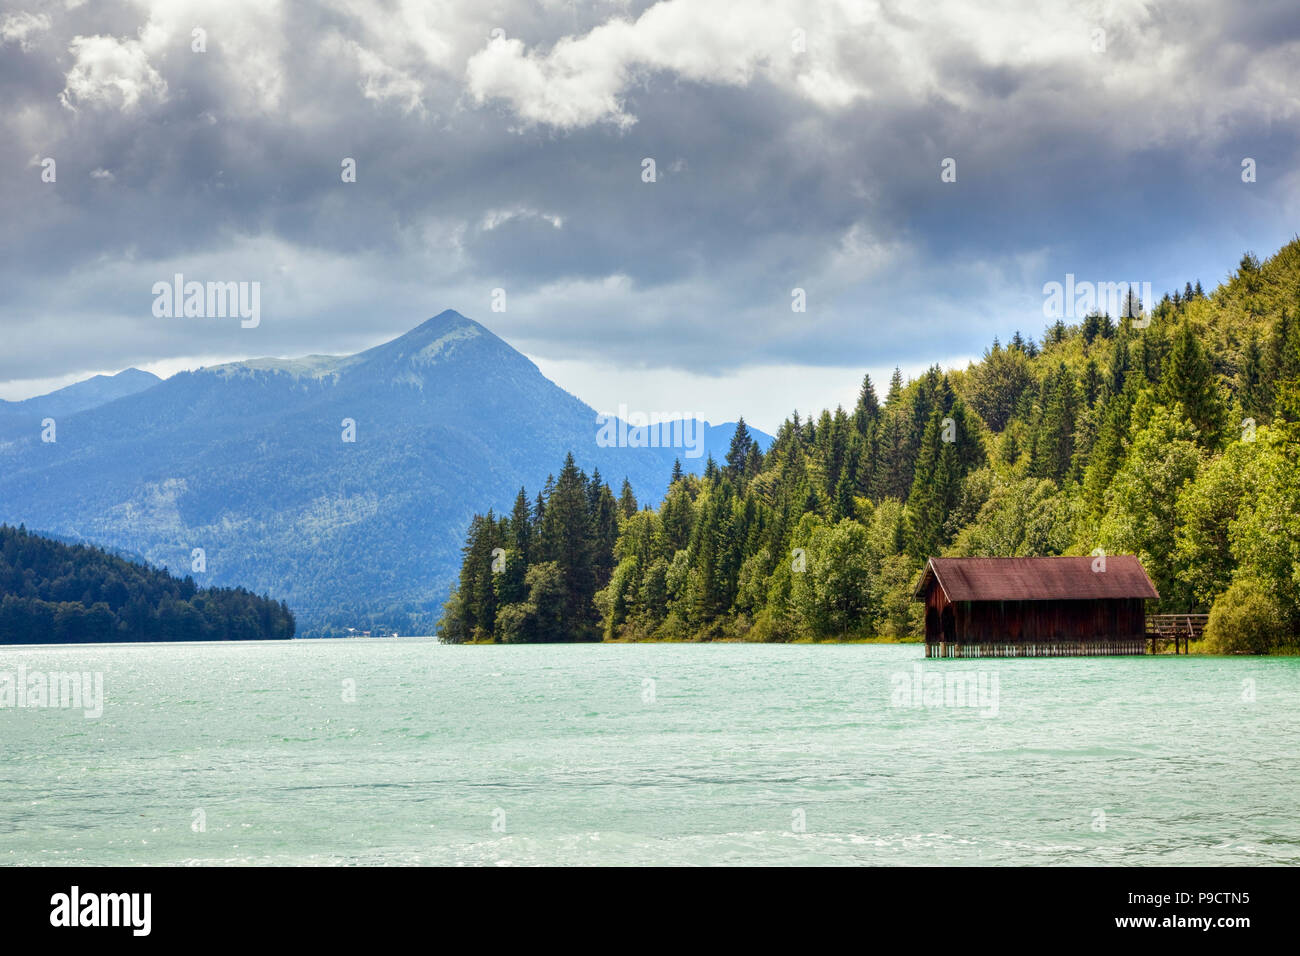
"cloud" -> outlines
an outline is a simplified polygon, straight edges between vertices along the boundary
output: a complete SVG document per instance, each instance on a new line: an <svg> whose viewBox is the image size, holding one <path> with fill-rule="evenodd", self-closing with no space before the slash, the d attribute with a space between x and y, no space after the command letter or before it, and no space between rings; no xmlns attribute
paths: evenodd
<svg viewBox="0 0 1300 956"><path fill-rule="evenodd" d="M425 112L422 97L422 85L415 77L386 63L375 54L355 43L348 44L357 60L361 78L361 87L366 98L378 102L395 99L405 112Z"/></svg>
<svg viewBox="0 0 1300 956"><path fill-rule="evenodd" d="M31 47L33 38L36 34L46 32L50 27L50 18L44 14L36 14L20 11L0 19L0 43L16 42L25 51Z"/></svg>
<svg viewBox="0 0 1300 956"><path fill-rule="evenodd" d="M615 3L443 0L110 0L73 9L41 5L48 24L7 42L0 60L0 166L16 171L0 183L0 380L217 356L351 351L397 333L450 306L480 320L532 355L643 375L741 376L745 368L884 367L980 353L993 336L1043 328L1041 286L1066 274L1152 282L1161 291L1199 278L1211 286L1251 247L1262 254L1292 237L1300 204L1300 20L1284 2L1263 2L1247 17L1202 0L1065 2L935 0L923 8L873 0L619 0ZM263 282L264 321L254 334L177 322L161 328L149 312L151 283L174 273ZM781 378L771 404L805 408L803 374ZM1240 182L1241 157L1258 161L1259 182ZM40 181L44 157L58 159L57 183ZM508 290L508 311L490 312L492 289ZM806 289L808 312L790 312L793 287ZM956 158L957 182L940 182L940 161ZM357 159L357 182L340 181L342 158ZM194 27L207 30L207 53L191 52ZM643 158L656 159L657 181L642 182ZM1105 29L1105 52L1093 52L1093 30Z"/></svg>
<svg viewBox="0 0 1300 956"><path fill-rule="evenodd" d="M122 40L109 36L75 36L68 49L75 57L75 63L66 75L64 89L60 95L60 103L74 110L80 104L113 106L125 111L134 109L143 101L162 101L167 95L167 83L150 63L143 44L138 40Z"/></svg>
<svg viewBox="0 0 1300 956"><path fill-rule="evenodd" d="M563 225L563 217L553 214L547 213L521 206L506 209L492 209L486 213L480 223L480 228L484 231L491 231L512 220L529 219L537 219L547 222L555 229L561 229Z"/></svg>
<svg viewBox="0 0 1300 956"><path fill-rule="evenodd" d="M501 99L524 121L568 129L606 122L625 129L637 122L624 100L627 89L650 72L665 71L686 80L744 87L759 73L781 78L795 74L797 5L766 0L740 5L722 0L667 0L655 4L634 21L616 17L579 37L563 37L548 50L528 50L520 38L496 37L467 61L467 88L477 104ZM804 85L805 94L814 100L844 103L858 92L822 79Z"/></svg>

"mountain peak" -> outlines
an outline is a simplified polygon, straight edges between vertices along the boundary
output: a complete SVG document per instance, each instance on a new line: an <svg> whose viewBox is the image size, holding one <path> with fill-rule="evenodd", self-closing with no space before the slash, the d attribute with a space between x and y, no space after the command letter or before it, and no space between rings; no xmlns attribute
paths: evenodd
<svg viewBox="0 0 1300 956"><path fill-rule="evenodd" d="M160 377L154 374L134 367L130 367L115 374L109 377L124 382L157 383L163 380Z"/></svg>
<svg viewBox="0 0 1300 956"><path fill-rule="evenodd" d="M401 337L414 336L425 337L431 333L440 334L462 328L484 329L482 325L452 309L447 309L423 322Z"/></svg>
<svg viewBox="0 0 1300 956"><path fill-rule="evenodd" d="M448 309L429 319L398 337L360 354L356 358L371 368L384 365L400 366L408 370L453 362L468 363L481 369L487 364L532 363L484 326L454 310Z"/></svg>

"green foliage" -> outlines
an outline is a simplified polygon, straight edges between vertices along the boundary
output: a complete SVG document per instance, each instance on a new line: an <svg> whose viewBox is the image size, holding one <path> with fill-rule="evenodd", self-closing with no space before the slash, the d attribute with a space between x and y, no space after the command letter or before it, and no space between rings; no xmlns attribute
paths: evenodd
<svg viewBox="0 0 1300 956"><path fill-rule="evenodd" d="M1175 541L1179 520L1177 506L1184 484L1195 479L1202 458L1196 430L1183 418L1180 407L1168 408L1143 402L1135 413L1135 420L1145 423L1136 434L1124 465L1119 469L1106 495L1106 513L1098 528L1098 544L1109 553L1136 553L1161 594L1163 608L1186 607L1188 589L1178 577L1175 559Z"/></svg>
<svg viewBox="0 0 1300 956"><path fill-rule="evenodd" d="M1287 627L1283 612L1275 598L1269 592L1266 582L1247 576L1238 578L1215 602L1210 612L1205 637L1211 651L1222 654L1266 654L1286 640Z"/></svg>
<svg viewBox="0 0 1300 956"><path fill-rule="evenodd" d="M1055 322L1039 345L1017 333L1005 349L997 342L965 371L945 374L936 366L909 382L896 369L883 402L865 377L855 407L786 419L767 454L759 454L741 421L722 467L712 462L702 478L675 471L658 510L638 510L626 489L620 501L569 463L539 498L528 521L522 493L509 520L480 515L470 525L461 580L440 631L446 640L632 639L707 640L726 636L765 641L919 635L922 608L911 596L927 556L1014 556L1130 552L1138 554L1160 591L1162 611L1217 609L1220 635L1233 620L1268 620L1289 635L1300 630L1300 353L1300 243L1298 239L1263 264L1248 255L1233 278L1209 295L1190 282L1153 305L1148 326L1095 313L1078 325ZM531 548L523 578L512 554L492 589L486 568L493 547L512 548ZM1238 421L1248 415L1257 427L1237 433ZM536 560L552 563L545 575L533 575Z"/></svg>
<svg viewBox="0 0 1300 956"><path fill-rule="evenodd" d="M286 605L239 588L198 588L190 576L179 580L165 571L113 556L101 549L57 541L0 524L0 644L287 639L294 637L295 620Z"/></svg>
<svg viewBox="0 0 1300 956"><path fill-rule="evenodd" d="M1300 633L1300 425L1279 423L1259 430L1251 486L1254 493L1241 499L1237 517L1229 526L1230 545L1238 576L1250 577L1261 584L1277 603L1292 634Z"/></svg>
<svg viewBox="0 0 1300 956"><path fill-rule="evenodd" d="M986 351L980 364L972 367L972 383L969 398L971 405L992 431L1001 433L1015 413L1023 394L1035 384L1028 357L1022 347L1014 345L1004 349L995 341L991 349Z"/></svg>
<svg viewBox="0 0 1300 956"><path fill-rule="evenodd" d="M833 527L819 527L812 535L808 548L811 558L804 573L796 575L791 595L794 609L803 631L815 638L838 637L842 638L869 633L875 610L872 598L872 558L869 547L867 530L856 521L846 518Z"/></svg>
<svg viewBox="0 0 1300 956"><path fill-rule="evenodd" d="M1028 557L1065 554L1068 550L1072 539L1071 502L1049 478L998 478L975 519L961 529L949 553L955 556L971 557L980 556Z"/></svg>
<svg viewBox="0 0 1300 956"><path fill-rule="evenodd" d="M1194 481L1184 488L1177 504L1179 523L1176 530L1175 557L1179 579L1191 589L1192 595L1199 607L1209 607L1217 596L1228 589L1237 564L1231 548L1231 531L1240 514L1243 502L1253 501L1257 493L1256 472L1261 442L1233 442L1221 456L1205 459Z"/></svg>
<svg viewBox="0 0 1300 956"><path fill-rule="evenodd" d="M1188 321L1184 319L1178 327L1168 359L1165 363L1158 394L1163 403L1170 406L1178 405L1199 434L1201 441L1209 447L1216 447L1224 424L1224 407L1209 358Z"/></svg>

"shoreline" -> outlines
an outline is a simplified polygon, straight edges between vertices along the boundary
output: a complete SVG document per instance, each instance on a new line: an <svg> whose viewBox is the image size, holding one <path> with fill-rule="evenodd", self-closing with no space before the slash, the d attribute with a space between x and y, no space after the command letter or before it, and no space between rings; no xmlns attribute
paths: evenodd
<svg viewBox="0 0 1300 956"><path fill-rule="evenodd" d="M487 647L589 645L699 645L716 644L794 646L925 646L922 638L869 637L834 640L820 640L805 638L788 641L753 641L738 637L721 637L716 639L644 640L620 638L597 641L552 642L511 644L491 641L467 641L442 646ZM129 641L90 643L84 642L0 643L0 655L7 650L87 647L230 646L345 641L351 643L392 643L412 641L430 641L442 645L436 635L405 635L400 637L344 638L335 637L278 639L245 641L227 640L193 641ZM1300 644L1277 648L1266 654L1220 654L1206 649L1203 642L1193 642L1185 653L1175 655L1171 650L1137 656L1154 657L1247 658L1300 657ZM1012 660L1029 658L1008 657L999 659ZM961 658L967 660L982 658Z"/></svg>

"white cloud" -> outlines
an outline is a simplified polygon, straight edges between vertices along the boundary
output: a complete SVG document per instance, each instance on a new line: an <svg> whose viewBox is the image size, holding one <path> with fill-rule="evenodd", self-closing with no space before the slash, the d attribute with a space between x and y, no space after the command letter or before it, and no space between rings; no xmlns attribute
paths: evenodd
<svg viewBox="0 0 1300 956"><path fill-rule="evenodd" d="M256 111L269 114L283 109L287 73L286 60L307 45L305 37L295 36L287 21L285 5L279 0L136 0L137 6L149 13L139 35L142 47L153 62L166 63L171 70L180 70L186 62L200 62L220 94L225 112ZM191 54L192 31L198 26L207 32L208 53ZM177 87L188 85L183 78L177 80Z"/></svg>
<svg viewBox="0 0 1300 956"><path fill-rule="evenodd" d="M360 85L365 98L378 102L396 100L406 113L424 113L421 83L413 76L389 64L374 53L352 41L348 46L356 59L360 75Z"/></svg>
<svg viewBox="0 0 1300 956"><path fill-rule="evenodd" d="M17 42L24 51L30 49L32 36L50 29L50 22L48 15L19 12L5 16L0 22L0 43Z"/></svg>
<svg viewBox="0 0 1300 956"><path fill-rule="evenodd" d="M1223 38L1224 14L1204 10L1194 19L1163 16L1145 0L1047 5L1001 0L973 5L966 0L933 0L921 11L879 0L659 0L634 20L617 16L583 34L529 47L519 38L495 38L466 61L465 86L475 104L502 103L526 123L570 130L604 123L625 129L638 122L631 102L650 73L662 72L688 82L745 87L761 80L821 110L840 111L868 98L888 108L929 103L1022 120L1026 113L1054 116L1064 100L1090 111L1081 121L1115 138L1134 136L1133 102L1142 102L1141 134L1145 145L1179 139L1193 129L1218 137L1239 118L1272 103L1275 123L1293 119L1300 108L1293 93L1300 71L1295 43L1260 54ZM1094 51L1095 30L1105 31L1105 52Z"/></svg>
<svg viewBox="0 0 1300 956"><path fill-rule="evenodd" d="M563 225L563 218L557 214L543 212L528 207L518 206L510 208L488 210L479 224L482 231L491 231L509 221L517 219L540 219L549 223L554 229L561 229Z"/></svg>
<svg viewBox="0 0 1300 956"><path fill-rule="evenodd" d="M497 37L467 61L467 88L477 104L503 99L524 121L570 129L607 121L625 129L637 121L622 99L626 91L642 74L663 69L691 81L744 86L757 74L788 75L798 69L792 42L793 31L799 26L798 5L777 0L763 0L741 5L725 0L665 0L650 7L636 21L614 18L581 36L561 38L549 51L527 50L520 39Z"/></svg>
<svg viewBox="0 0 1300 956"><path fill-rule="evenodd" d="M109 36L75 36L69 48L76 58L76 62L66 75L65 88L60 95L60 102L74 110L78 104L117 106L124 111L134 110L142 101L166 99L167 84L150 62L144 47L139 40L122 40Z"/></svg>

